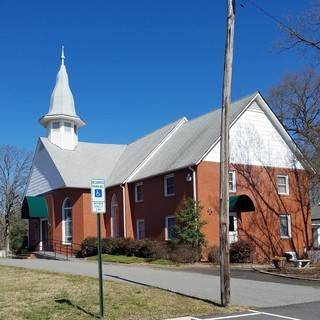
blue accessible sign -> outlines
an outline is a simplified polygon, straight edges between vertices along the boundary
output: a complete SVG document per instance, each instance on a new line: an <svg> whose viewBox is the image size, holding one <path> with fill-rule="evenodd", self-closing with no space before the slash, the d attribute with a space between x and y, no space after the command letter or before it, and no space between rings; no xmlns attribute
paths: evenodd
<svg viewBox="0 0 320 320"><path fill-rule="evenodd" d="M105 206L105 181L102 179L92 179L91 182L91 194L92 212L95 213L105 213L106 211Z"/></svg>

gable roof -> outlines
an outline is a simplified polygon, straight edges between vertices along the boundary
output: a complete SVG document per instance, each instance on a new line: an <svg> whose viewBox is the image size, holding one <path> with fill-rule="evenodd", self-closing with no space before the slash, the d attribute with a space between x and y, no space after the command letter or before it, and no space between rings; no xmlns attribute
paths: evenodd
<svg viewBox="0 0 320 320"><path fill-rule="evenodd" d="M161 148L161 152L156 153L130 181L138 180L150 176L156 175L160 173L167 172L197 164L201 158L220 137L221 119L221 109L217 109L215 110L188 122L184 123L165 145ZM248 105L254 98L258 94L255 91L254 93L239 100L231 104L229 119L231 124L237 117Z"/></svg>
<svg viewBox="0 0 320 320"><path fill-rule="evenodd" d="M46 149L63 180L66 187L89 188L91 178L104 178L108 187L134 181L198 164L220 139L221 109L217 109L204 115L189 121L184 117L159 129L127 145L103 144L88 143L80 142L75 150L64 150L49 142L48 138L41 138L41 142ZM266 104L258 91L232 103L229 113L230 126L232 126L246 109L256 100ZM280 122L274 116L269 119L280 131L284 130ZM273 113L265 105L266 112Z"/></svg>
<svg viewBox="0 0 320 320"><path fill-rule="evenodd" d="M46 138L40 138L41 142L46 149L64 181L65 187L84 188L89 188L91 179L94 178L102 178L106 180L108 179L118 160L126 148L126 145L106 144L88 143L80 142L75 150L64 150L53 144Z"/></svg>

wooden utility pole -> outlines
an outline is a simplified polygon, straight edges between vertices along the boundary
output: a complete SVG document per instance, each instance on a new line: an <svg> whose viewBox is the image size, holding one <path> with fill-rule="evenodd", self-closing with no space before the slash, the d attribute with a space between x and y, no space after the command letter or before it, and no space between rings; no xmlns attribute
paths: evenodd
<svg viewBox="0 0 320 320"><path fill-rule="evenodd" d="M225 48L225 53L224 70L222 103L221 122L220 173L220 281L221 303L222 306L228 306L230 303L230 273L229 240L229 122L228 115L230 106L231 84L232 72L233 50L234 29L235 13L234 0L227 0L228 4L227 15L227 30Z"/></svg>

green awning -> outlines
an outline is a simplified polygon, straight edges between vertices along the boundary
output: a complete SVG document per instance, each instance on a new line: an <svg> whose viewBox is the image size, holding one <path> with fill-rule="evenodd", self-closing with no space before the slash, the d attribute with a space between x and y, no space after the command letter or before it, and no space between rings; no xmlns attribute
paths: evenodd
<svg viewBox="0 0 320 320"><path fill-rule="evenodd" d="M48 208L47 203L44 197L40 196L36 196L32 197L29 196L24 198L22 206L22 217L23 219L44 218L48 218Z"/></svg>
<svg viewBox="0 0 320 320"><path fill-rule="evenodd" d="M245 212L254 211L255 209L255 207L252 201L249 196L242 194L244 195L240 195L230 196L229 199L229 211L232 212Z"/></svg>

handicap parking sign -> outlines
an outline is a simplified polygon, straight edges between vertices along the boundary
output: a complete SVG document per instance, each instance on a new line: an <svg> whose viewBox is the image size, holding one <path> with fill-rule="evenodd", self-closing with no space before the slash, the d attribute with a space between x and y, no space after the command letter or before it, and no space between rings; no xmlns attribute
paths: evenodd
<svg viewBox="0 0 320 320"><path fill-rule="evenodd" d="M106 212L105 201L105 181L102 179L92 179L91 182L91 194L92 212L95 213L104 213Z"/></svg>
<svg viewBox="0 0 320 320"><path fill-rule="evenodd" d="M102 190L100 189L95 189L95 197L100 198L102 197Z"/></svg>

